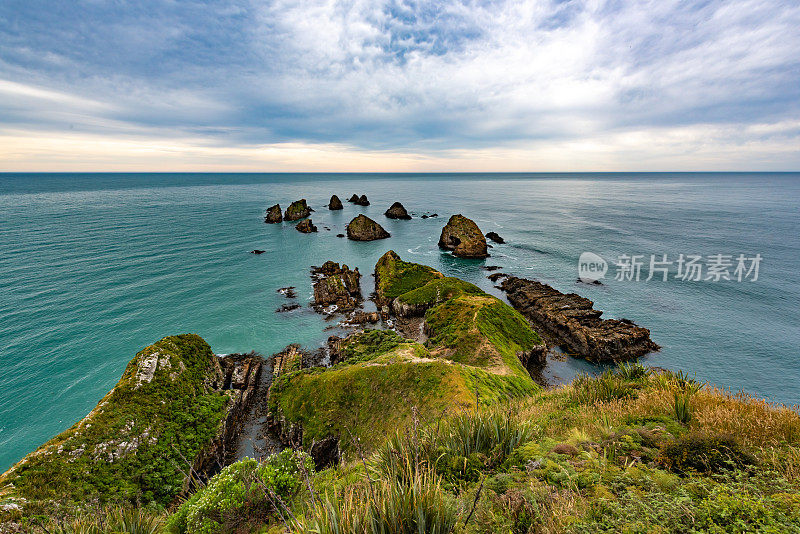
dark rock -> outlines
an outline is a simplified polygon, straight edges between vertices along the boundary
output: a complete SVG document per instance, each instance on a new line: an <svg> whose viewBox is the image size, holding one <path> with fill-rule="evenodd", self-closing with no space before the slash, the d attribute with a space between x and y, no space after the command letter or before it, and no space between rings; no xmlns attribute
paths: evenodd
<svg viewBox="0 0 800 534"><path fill-rule="evenodd" d="M332 195L329 202L328 206L329 210L341 210L343 209L343 205L341 201L337 195Z"/></svg>
<svg viewBox="0 0 800 534"><path fill-rule="evenodd" d="M510 276L504 273L495 273L493 274L488 276L489 281L495 282L500 279Z"/></svg>
<svg viewBox="0 0 800 534"><path fill-rule="evenodd" d="M283 222L280 205L276 204L268 208L264 221L271 224Z"/></svg>
<svg viewBox="0 0 800 534"><path fill-rule="evenodd" d="M363 299L360 288L360 274L357 268L350 270L346 264L340 267L338 263L327 261L323 266L312 268L312 280L314 291L314 307L319 308L336 305L339 310L351 310L357 308Z"/></svg>
<svg viewBox="0 0 800 534"><path fill-rule="evenodd" d="M505 243L504 239L495 232L491 231L493 232L489 232L484 236L487 238L491 240L496 243L501 244Z"/></svg>
<svg viewBox="0 0 800 534"><path fill-rule="evenodd" d="M375 324L380 320L380 316L378 312L366 312L361 310L357 310L348 318L346 322L352 325L371 324Z"/></svg>
<svg viewBox="0 0 800 534"><path fill-rule="evenodd" d="M296 298L295 286L289 286L287 287L281 288L277 290L278 292L287 298Z"/></svg>
<svg viewBox="0 0 800 534"><path fill-rule="evenodd" d="M356 203L361 206L369 206L370 204L369 199L368 201L367 196L362 194Z"/></svg>
<svg viewBox="0 0 800 534"><path fill-rule="evenodd" d="M345 235L345 234L340 233L336 235L336 237L341 238L347 237Z"/></svg>
<svg viewBox="0 0 800 534"><path fill-rule="evenodd" d="M424 214L420 217L423 219L427 219L430 217L426 214Z"/></svg>
<svg viewBox="0 0 800 534"><path fill-rule="evenodd" d="M546 333L554 338L569 351L589 360L596 361L613 361L633 359L659 349L658 345L650 339L650 330L635 325L629 321L609 319L601 319L602 311L593 309L593 302L574 293L564 294L545 284L512 276L503 281L500 287L507 295L508 301L534 324L541 333Z"/></svg>
<svg viewBox="0 0 800 534"><path fill-rule="evenodd" d="M283 304L280 308L276 309L276 312L279 313L291 311L297 309L301 307L300 304L294 303L292 304Z"/></svg>
<svg viewBox="0 0 800 534"><path fill-rule="evenodd" d="M265 253L266 251L264 250L257 249L253 250L249 253L259 255Z"/></svg>
<svg viewBox="0 0 800 534"><path fill-rule="evenodd" d="M493 266L483 266L482 269L488 271L493 271L498 270L502 267L491 265Z"/></svg>
<svg viewBox="0 0 800 534"><path fill-rule="evenodd" d="M339 448L339 439L334 436L329 436L318 441L314 440L310 448L309 453L315 464L315 469L318 471L339 463L341 455Z"/></svg>
<svg viewBox="0 0 800 534"><path fill-rule="evenodd" d="M298 231L304 233L312 233L318 231L317 227L313 224L312 219L305 219L296 225L295 228Z"/></svg>
<svg viewBox="0 0 800 534"><path fill-rule="evenodd" d="M578 283L590 285L603 285L601 281L600 280L596 280L589 282L583 281L582 279L578 278L577 280L576 278L576 283Z"/></svg>
<svg viewBox="0 0 800 534"><path fill-rule="evenodd" d="M362 214L354 218L347 226L347 237L352 240L361 241L369 241L391 237L389 233L375 221Z"/></svg>
<svg viewBox="0 0 800 534"><path fill-rule="evenodd" d="M483 258L488 257L486 239L476 224L472 220L458 214L452 216L442 231L438 245L443 248L453 251L454 255L466 258Z"/></svg>
<svg viewBox="0 0 800 534"><path fill-rule="evenodd" d="M438 215L439 214L435 213L429 216L432 218L438 217Z"/></svg>
<svg viewBox="0 0 800 534"><path fill-rule="evenodd" d="M394 219L410 220L411 217L403 206L400 202L396 202L385 212L385 216L389 218Z"/></svg>
<svg viewBox="0 0 800 534"><path fill-rule="evenodd" d="M357 194L353 194L348 200L348 202L354 203L358 203L359 201L359 197Z"/></svg>
<svg viewBox="0 0 800 534"><path fill-rule="evenodd" d="M305 199L301 199L292 203L286 210L284 217L284 221L293 221L301 219L309 216L312 210L308 206Z"/></svg>

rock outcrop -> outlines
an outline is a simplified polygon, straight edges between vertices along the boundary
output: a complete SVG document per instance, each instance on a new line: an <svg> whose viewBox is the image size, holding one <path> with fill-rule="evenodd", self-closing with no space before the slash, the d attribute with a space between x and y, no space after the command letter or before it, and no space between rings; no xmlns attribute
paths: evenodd
<svg viewBox="0 0 800 534"><path fill-rule="evenodd" d="M395 219L410 220L411 218L407 211L404 207L400 202L396 202L384 213L387 218Z"/></svg>
<svg viewBox="0 0 800 534"><path fill-rule="evenodd" d="M317 227L313 223L311 218L302 221L295 226L296 230L303 233L312 233L318 231Z"/></svg>
<svg viewBox="0 0 800 534"><path fill-rule="evenodd" d="M281 209L279 204L275 204L269 208L266 213L264 221L271 224L277 223L281 223L283 219L282 216Z"/></svg>
<svg viewBox="0 0 800 534"><path fill-rule="evenodd" d="M369 241L387 238L391 236L380 224L362 214L354 218L347 226L347 237L352 240L361 241Z"/></svg>
<svg viewBox="0 0 800 534"><path fill-rule="evenodd" d="M306 199L302 199L291 203L284 215L284 220L289 221L293 221L301 219L309 216L312 210L307 206Z"/></svg>
<svg viewBox="0 0 800 534"><path fill-rule="evenodd" d="M340 265L332 261L327 261L320 267L313 267L311 272L314 292L314 306L319 308L333 305L337 305L337 311L352 310L358 307L363 299L360 287L360 274L357 268L350 270L347 265Z"/></svg>
<svg viewBox="0 0 800 534"><path fill-rule="evenodd" d="M359 197L357 194L353 194L348 200L348 202L353 203L358 203L359 201Z"/></svg>
<svg viewBox="0 0 800 534"><path fill-rule="evenodd" d="M484 236L487 238L496 243L501 244L505 243L504 239L495 232L491 231L493 232L489 232Z"/></svg>
<svg viewBox="0 0 800 534"><path fill-rule="evenodd" d="M453 251L454 255L465 258L483 258L488 257L486 239L474 221L460 214L452 216L442 231L438 244L442 248Z"/></svg>
<svg viewBox="0 0 800 534"><path fill-rule="evenodd" d="M329 210L341 210L343 209L343 205L341 201L338 196L334 194L334 195L331 196L328 206Z"/></svg>
<svg viewBox="0 0 800 534"><path fill-rule="evenodd" d="M569 351L589 360L596 361L608 361L629 360L659 349L658 345L650 339L649 329L637 326L629 320L601 319L602 311L593 309L593 302L574 293L564 294L543 283L511 276L505 279L501 284L501 289L506 292L508 301L537 327L551 336L561 345Z"/></svg>
<svg viewBox="0 0 800 534"><path fill-rule="evenodd" d="M356 203L357 204L363 206L369 206L370 204L369 199L368 201L367 196L362 194L358 199Z"/></svg>

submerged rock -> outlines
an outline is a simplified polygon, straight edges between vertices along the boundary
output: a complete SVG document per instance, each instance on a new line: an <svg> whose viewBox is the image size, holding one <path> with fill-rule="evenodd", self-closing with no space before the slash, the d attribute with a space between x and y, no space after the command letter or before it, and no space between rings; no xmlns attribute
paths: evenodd
<svg viewBox="0 0 800 534"><path fill-rule="evenodd" d="M361 275L357 268L350 270L347 265L340 265L332 261L327 261L320 267L312 268L312 280L314 292L314 307L321 308L335 305L337 310L351 310L359 306L362 300L360 285L360 279Z"/></svg>
<svg viewBox="0 0 800 534"><path fill-rule="evenodd" d="M345 234L340 233L335 236L338 238L342 238L346 237Z"/></svg>
<svg viewBox="0 0 800 534"><path fill-rule="evenodd" d="M383 227L373 220L362 214L354 218L347 226L347 237L352 240L361 241L368 241L387 238L391 236Z"/></svg>
<svg viewBox="0 0 800 534"><path fill-rule="evenodd" d="M392 219L397 219L408 220L412 218L400 202L396 202L385 212L385 216Z"/></svg>
<svg viewBox="0 0 800 534"><path fill-rule="evenodd" d="M369 199L368 201L367 196L362 194L358 199L357 204L363 206L369 206L370 204Z"/></svg>
<svg viewBox="0 0 800 534"><path fill-rule="evenodd" d="M438 245L443 248L453 251L454 255L466 258L483 258L488 257L486 239L474 221L459 214L452 216L442 231Z"/></svg>
<svg viewBox="0 0 800 534"><path fill-rule="evenodd" d="M253 250L249 253L259 255L265 253L266 251L264 250L257 249Z"/></svg>
<svg viewBox="0 0 800 534"><path fill-rule="evenodd" d="M495 232L491 231L493 232L489 232L484 236L487 238L496 243L501 244L505 243L504 239Z"/></svg>
<svg viewBox="0 0 800 534"><path fill-rule="evenodd" d="M311 218L302 221L295 226L296 230L303 233L312 233L318 231L317 227L313 223Z"/></svg>
<svg viewBox="0 0 800 534"><path fill-rule="evenodd" d="M300 304L294 303L290 304L283 304L280 308L276 309L276 312L279 313L291 311L297 309L301 308Z"/></svg>
<svg viewBox="0 0 800 534"><path fill-rule="evenodd" d="M309 216L312 210L307 206L306 199L302 199L291 203L284 215L284 220L289 221L293 221L301 219Z"/></svg>
<svg viewBox="0 0 800 534"><path fill-rule="evenodd" d="M628 320L601 319L602 311L593 309L593 302L574 293L564 294L545 284L535 281L509 276L500 286L506 293L510 303L536 325L557 339L560 344L581 357L594 361L612 361L632 359L659 349L658 345L650 339L649 329L637 326Z"/></svg>
<svg viewBox="0 0 800 534"><path fill-rule="evenodd" d="M281 209L279 204L276 204L268 208L264 221L271 224L278 223L282 222L282 218Z"/></svg>
<svg viewBox="0 0 800 534"><path fill-rule="evenodd" d="M329 210L341 210L343 209L343 205L341 201L337 195L332 195L329 202L328 206Z"/></svg>
<svg viewBox="0 0 800 534"><path fill-rule="evenodd" d="M359 197L357 194L353 194L348 200L348 202L353 203L358 203L359 201Z"/></svg>

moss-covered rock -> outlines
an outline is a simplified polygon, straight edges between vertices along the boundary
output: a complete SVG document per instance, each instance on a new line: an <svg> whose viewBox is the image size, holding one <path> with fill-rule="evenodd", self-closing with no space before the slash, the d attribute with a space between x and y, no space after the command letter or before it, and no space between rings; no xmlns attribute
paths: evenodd
<svg viewBox="0 0 800 534"><path fill-rule="evenodd" d="M403 294L423 286L432 280L445 277L441 273L429 266L403 261L394 251L390 250L381 257L375 266L375 282L377 299L383 303L387 303Z"/></svg>
<svg viewBox="0 0 800 534"><path fill-rule="evenodd" d="M265 223L273 224L282 222L283 218L282 217L281 209L279 204L275 204L268 209L265 216Z"/></svg>
<svg viewBox="0 0 800 534"><path fill-rule="evenodd" d="M284 220L289 221L295 221L309 216L312 211L307 204L306 199L302 199L297 201L292 202L284 214Z"/></svg>
<svg viewBox="0 0 800 534"><path fill-rule="evenodd" d="M460 214L452 216L442 231L438 245L443 248L453 251L454 255L466 258L483 258L488 257L486 239L475 222Z"/></svg>
<svg viewBox="0 0 800 534"><path fill-rule="evenodd" d="M387 238L391 235L378 223L362 214L360 214L351 221L347 227L347 235L349 239L359 241L369 241Z"/></svg>
<svg viewBox="0 0 800 534"><path fill-rule="evenodd" d="M197 335L186 334L164 338L142 350L132 359L118 383L86 417L27 456L0 477L4 497L11 495L46 506L48 502L59 504L120 501L167 504L185 488L185 473L189 468L188 461L200 465L207 448L220 433L227 413L241 397L241 393L231 389L223 392L224 383L239 380L235 375L229 379L208 344Z"/></svg>

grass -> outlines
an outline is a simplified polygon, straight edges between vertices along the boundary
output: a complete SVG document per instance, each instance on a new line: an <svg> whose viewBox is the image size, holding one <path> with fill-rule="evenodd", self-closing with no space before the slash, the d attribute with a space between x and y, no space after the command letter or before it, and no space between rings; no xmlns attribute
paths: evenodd
<svg viewBox="0 0 800 534"><path fill-rule="evenodd" d="M375 267L376 283L376 292L379 299L390 300L408 292L423 286L432 280L443 278L443 275L431 267L414 263L402 261L394 251L389 251L380 258Z"/></svg>
<svg viewBox="0 0 800 534"><path fill-rule="evenodd" d="M446 277L439 279L434 279L421 286L396 296L401 303L413 305L426 305L430 307L455 297L462 295L486 295L481 289L472 284L453 277Z"/></svg>

